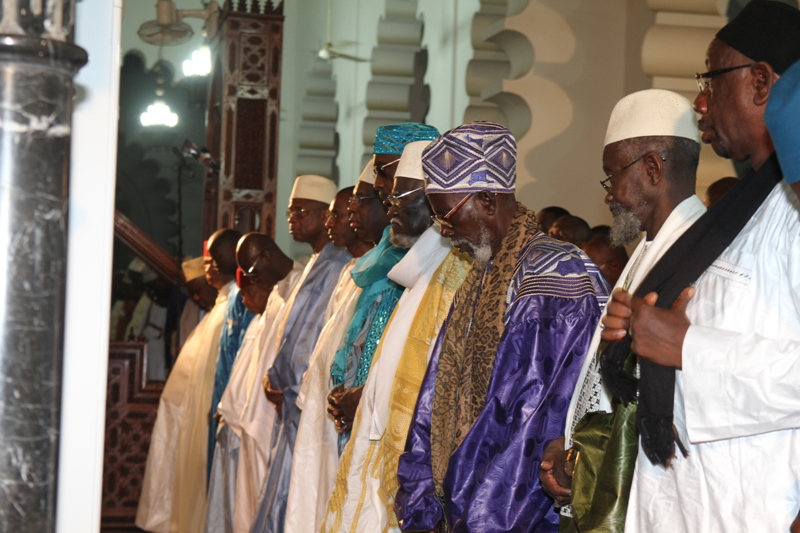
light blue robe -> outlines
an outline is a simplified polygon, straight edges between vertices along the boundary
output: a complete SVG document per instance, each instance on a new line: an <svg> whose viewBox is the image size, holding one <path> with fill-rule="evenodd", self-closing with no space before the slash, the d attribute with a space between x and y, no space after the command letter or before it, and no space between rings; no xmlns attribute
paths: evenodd
<svg viewBox="0 0 800 533"><path fill-rule="evenodd" d="M260 495L261 503L251 532L283 532L292 461L292 456L301 412L296 403L302 377L322 327L327 305L337 284L342 269L353 258L348 252L329 243L323 248L298 292L288 316L284 333L276 358L268 373L272 388L283 390L282 420L276 420L273 430L268 474Z"/></svg>

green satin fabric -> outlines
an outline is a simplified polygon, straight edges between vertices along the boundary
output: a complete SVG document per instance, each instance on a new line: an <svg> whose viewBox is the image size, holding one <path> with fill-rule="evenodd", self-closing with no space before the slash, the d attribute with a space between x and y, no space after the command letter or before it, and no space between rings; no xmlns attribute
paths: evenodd
<svg viewBox="0 0 800 533"><path fill-rule="evenodd" d="M576 528L582 533L594 532L603 533L622 533L624 529L627 506L638 449L639 436L636 427L636 403L625 405L614 400L612 413L587 413L574 428L573 445L580 454L575 464L572 485L572 512ZM632 367L636 358L631 355L626 365Z"/></svg>

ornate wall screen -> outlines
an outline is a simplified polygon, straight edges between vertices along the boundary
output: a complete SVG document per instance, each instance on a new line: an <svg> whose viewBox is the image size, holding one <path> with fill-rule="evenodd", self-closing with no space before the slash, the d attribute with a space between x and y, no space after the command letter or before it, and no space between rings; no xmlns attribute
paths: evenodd
<svg viewBox="0 0 800 533"><path fill-rule="evenodd" d="M218 36L211 45L214 68L209 101L208 146L219 154L220 165L218 178L210 171L205 200L204 234L208 235L218 228L231 227L243 232L258 231L274 235L277 182L277 169L283 24L283 6L267 0L247 3L240 0L228 0L223 7Z"/></svg>

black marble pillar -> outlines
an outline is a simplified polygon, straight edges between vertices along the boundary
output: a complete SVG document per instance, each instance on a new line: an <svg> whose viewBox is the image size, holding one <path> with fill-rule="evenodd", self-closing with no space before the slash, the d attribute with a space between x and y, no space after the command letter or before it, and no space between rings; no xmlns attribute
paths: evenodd
<svg viewBox="0 0 800 533"><path fill-rule="evenodd" d="M0 29L19 28L17 34L0 34L0 532L52 532L55 528L56 484L66 271L66 234L71 113L74 74L88 60L84 50L68 42L71 28L56 27L65 19L63 8L57 20L47 20L47 12L31 13L31 7L52 5L52 0L40 3L25 0L3 0L4 17Z"/></svg>

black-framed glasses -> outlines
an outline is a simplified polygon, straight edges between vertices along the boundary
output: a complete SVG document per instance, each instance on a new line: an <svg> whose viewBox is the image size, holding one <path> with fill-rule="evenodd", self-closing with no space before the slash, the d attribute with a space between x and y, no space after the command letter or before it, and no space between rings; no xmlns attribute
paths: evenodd
<svg viewBox="0 0 800 533"><path fill-rule="evenodd" d="M648 152L635 159L628 164L622 167L620 170L609 176L607 176L605 180L599 181L604 190L608 193L612 193L613 189L613 185L612 180L622 174L626 170L636 163L643 159L652 152ZM666 161L666 158L660 156L662 161Z"/></svg>
<svg viewBox="0 0 800 533"><path fill-rule="evenodd" d="M362 196L363 195L353 194L349 199L349 205L354 206L359 206L363 204L365 200L374 199L379 199L380 197L378 194Z"/></svg>
<svg viewBox="0 0 800 533"><path fill-rule="evenodd" d="M399 163L400 158L397 159L382 165L378 166L377 165L373 167L373 175L375 176L379 175L384 178L386 178L385 171L386 167Z"/></svg>
<svg viewBox="0 0 800 533"><path fill-rule="evenodd" d="M430 217L436 223L443 227L446 227L452 229L453 227L452 223L448 220L465 204L469 199L477 193L474 192L469 193L444 216L436 215L435 214Z"/></svg>
<svg viewBox="0 0 800 533"><path fill-rule="evenodd" d="M285 215L287 219L293 216L299 219L304 218L308 213L322 210L322 208L310 208L312 209L304 208L290 208L285 211L284 215Z"/></svg>
<svg viewBox="0 0 800 533"><path fill-rule="evenodd" d="M756 64L754 63L747 64L710 71L705 73L696 73L695 76L701 94L706 94L710 89L711 81L715 78L726 73L745 68L751 67Z"/></svg>
<svg viewBox="0 0 800 533"><path fill-rule="evenodd" d="M425 187L418 187L418 188L402 193L398 195L393 194L388 196L387 199L391 206L397 207L401 203L401 199L409 195L419 191Z"/></svg>

